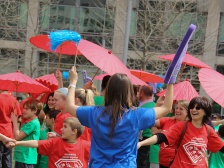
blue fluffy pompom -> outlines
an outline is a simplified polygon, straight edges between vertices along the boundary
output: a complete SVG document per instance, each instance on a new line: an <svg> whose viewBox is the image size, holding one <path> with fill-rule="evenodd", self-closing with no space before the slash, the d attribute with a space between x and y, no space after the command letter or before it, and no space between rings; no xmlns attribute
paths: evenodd
<svg viewBox="0 0 224 168"><path fill-rule="evenodd" d="M56 50L58 46L60 46L63 42L67 41L71 41L76 43L77 45L80 42L81 38L80 34L77 33L77 32L66 30L57 30L59 31L51 32L50 32L49 36L51 45L51 49L54 51Z"/></svg>

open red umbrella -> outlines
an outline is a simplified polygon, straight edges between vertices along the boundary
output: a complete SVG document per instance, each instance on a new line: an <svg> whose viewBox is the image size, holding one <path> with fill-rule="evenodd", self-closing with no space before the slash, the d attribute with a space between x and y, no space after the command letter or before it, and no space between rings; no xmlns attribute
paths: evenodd
<svg viewBox="0 0 224 168"><path fill-rule="evenodd" d="M210 67L206 64L200 60L193 56L191 56L187 51L186 53L183 60L182 64L185 65L193 66L199 68L212 68ZM158 58L165 60L172 61L175 55L176 54L168 54L170 55L158 56Z"/></svg>
<svg viewBox="0 0 224 168"><path fill-rule="evenodd" d="M192 98L196 97L200 96L199 95L195 89L191 84L190 82L186 80L187 81L185 81L175 84L173 89L174 91L174 100L189 100L189 102ZM164 90L162 91L158 93L157 92L157 96L161 96L165 95L166 91L167 90Z"/></svg>
<svg viewBox="0 0 224 168"><path fill-rule="evenodd" d="M132 69L130 71L132 75L136 76L137 77L143 81L145 82L158 83L163 83L164 81L164 79L159 76L156 75L151 73L140 70L136 70Z"/></svg>
<svg viewBox="0 0 224 168"><path fill-rule="evenodd" d="M18 70L17 72L0 75L0 90L5 90L17 92L37 93L40 93L49 92L49 88L46 87L28 76L27 76L23 74Z"/></svg>
<svg viewBox="0 0 224 168"><path fill-rule="evenodd" d="M35 46L46 51L60 54L67 55L71 55L75 56L76 54L76 47L77 47L75 43L71 41L67 41L62 43L56 50L57 51L53 51L51 48L51 45L49 35L36 35L38 36L34 36L30 38L30 42ZM77 55L81 55L83 54L79 51L77 51Z"/></svg>
<svg viewBox="0 0 224 168"><path fill-rule="evenodd" d="M51 92L53 92L58 89L58 82L54 74L55 73L51 74L50 74L38 77L39 78L35 78L35 80L42 84L50 89Z"/></svg>
<svg viewBox="0 0 224 168"><path fill-rule="evenodd" d="M116 73L122 73L127 74L128 77L132 78L132 76L128 68L121 62L119 58L114 55L111 51L104 48L87 40L81 39L77 47L75 43L71 42L65 42L60 46L56 49L56 52L60 54L74 55L75 57L77 48L78 48L78 52L77 50L78 55L82 54L87 59L100 69L105 72L111 75L115 74ZM51 49L49 36L47 35L37 35L39 36L34 36L30 38L30 42L37 47L43 49L47 51L53 52ZM142 85L144 82L140 80L133 77L133 82L136 84Z"/></svg>
<svg viewBox="0 0 224 168"><path fill-rule="evenodd" d="M148 85L146 83L135 76L130 74L129 76L128 76L132 83L132 84L137 85ZM97 75L92 79L95 80L102 80L104 76L108 75L110 74L105 73L103 74Z"/></svg>
<svg viewBox="0 0 224 168"><path fill-rule="evenodd" d="M203 88L208 95L216 102L221 106L224 107L224 86L224 75L223 75L216 71L212 69L211 69L204 68L200 69L198 74L199 80Z"/></svg>

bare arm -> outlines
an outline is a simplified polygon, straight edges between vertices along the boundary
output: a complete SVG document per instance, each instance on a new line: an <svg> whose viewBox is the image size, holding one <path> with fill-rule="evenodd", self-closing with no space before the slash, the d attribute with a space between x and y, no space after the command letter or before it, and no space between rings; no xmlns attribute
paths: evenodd
<svg viewBox="0 0 224 168"><path fill-rule="evenodd" d="M222 124L224 125L224 120L219 120L217 121L211 121L214 126L216 126Z"/></svg>
<svg viewBox="0 0 224 168"><path fill-rule="evenodd" d="M58 84L58 88L62 88L63 87L63 83L61 71L58 69L57 69L55 73L55 76L57 80Z"/></svg>
<svg viewBox="0 0 224 168"><path fill-rule="evenodd" d="M79 106L75 105L74 101L75 95L75 88L73 87L69 87L68 92L68 94L66 100L66 111L68 112L75 117L76 117L76 111ZM76 67L73 66L69 72L69 76L70 84L74 86L76 86L77 80L78 80L78 76L76 71Z"/></svg>
<svg viewBox="0 0 224 168"><path fill-rule="evenodd" d="M153 136L142 141L138 142L138 146L137 144L138 148L138 149L143 146L147 146L152 145L157 143L158 141L157 135L153 135Z"/></svg>
<svg viewBox="0 0 224 168"><path fill-rule="evenodd" d="M11 115L11 119L13 124L13 128L14 136L16 140L21 140L25 138L27 136L24 132L20 132L18 125L18 118L15 113L12 113Z"/></svg>
<svg viewBox="0 0 224 168"><path fill-rule="evenodd" d="M164 116L170 112L172 108L173 98L173 84L168 84L167 87L167 89L163 105L159 107L156 107L154 108L156 113L156 119L158 119Z"/></svg>
<svg viewBox="0 0 224 168"><path fill-rule="evenodd" d="M7 137L4 135L0 133L0 141L1 141L5 144L9 142L11 142L15 143L16 141L12 139Z"/></svg>
<svg viewBox="0 0 224 168"><path fill-rule="evenodd" d="M16 141L16 146L23 146L27 147L38 148L38 141L36 140L30 140L26 141Z"/></svg>

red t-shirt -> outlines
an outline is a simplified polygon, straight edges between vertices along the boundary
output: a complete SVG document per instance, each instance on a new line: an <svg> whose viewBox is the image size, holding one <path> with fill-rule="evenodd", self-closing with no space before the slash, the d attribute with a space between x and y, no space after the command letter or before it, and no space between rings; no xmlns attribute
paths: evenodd
<svg viewBox="0 0 224 168"><path fill-rule="evenodd" d="M61 131L62 126L63 128L63 123L64 119L70 117L74 117L69 113L65 113L59 112L61 113L57 114L55 121L54 128L54 132L56 132L56 133L61 135L62 134Z"/></svg>
<svg viewBox="0 0 224 168"><path fill-rule="evenodd" d="M86 141L91 142L92 132L90 128L86 127L85 127L84 131L80 137L79 138L79 139L86 140Z"/></svg>
<svg viewBox="0 0 224 168"><path fill-rule="evenodd" d="M66 142L66 141L59 137L60 138L53 138L46 140L39 140L38 143L38 152L39 154L48 156L48 168L62 167L65 168L75 167L80 168L87 168L88 166L89 157L90 151L90 143L86 141L77 139L77 142L74 144L70 144Z"/></svg>
<svg viewBox="0 0 224 168"><path fill-rule="evenodd" d="M12 96L8 94L0 94L0 133L8 137L13 138L13 129L11 121L11 113L14 112L14 108L16 108L17 115L21 115L21 113L18 101Z"/></svg>
<svg viewBox="0 0 224 168"><path fill-rule="evenodd" d="M175 150L176 146L174 145L172 145L170 146L165 143L161 143L160 145L159 158L159 163L164 166L167 167L169 166L170 161L174 158L175 154ZM159 119L160 125L160 129L165 130L167 130L175 124L178 122L173 118L169 117L164 117Z"/></svg>
<svg viewBox="0 0 224 168"><path fill-rule="evenodd" d="M209 125L209 129L208 131L206 124L205 126L204 124L202 128L197 128L190 122L188 122L188 126L185 134L181 142L173 163L170 168L208 168L206 155L206 151L208 150L212 152L216 152L220 150L224 145L224 143L221 139ZM177 144L178 141L184 128L184 126L185 122L178 122L178 123L174 125L168 130L163 132L167 139L169 144L171 145L173 144Z"/></svg>

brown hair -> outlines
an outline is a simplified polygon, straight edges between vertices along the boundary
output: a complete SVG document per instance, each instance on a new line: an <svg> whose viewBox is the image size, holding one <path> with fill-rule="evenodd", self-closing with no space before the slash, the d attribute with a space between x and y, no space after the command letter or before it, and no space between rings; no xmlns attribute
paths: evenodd
<svg viewBox="0 0 224 168"><path fill-rule="evenodd" d="M23 107L23 108L26 107L29 109L31 109L31 111L36 111L36 115L38 116L40 112L43 108L43 106L41 102L40 104L38 100L33 98L29 98L28 100L24 102Z"/></svg>
<svg viewBox="0 0 224 168"><path fill-rule="evenodd" d="M109 123L110 131L110 136L112 140L114 129L118 121L117 120L121 119L123 115L127 110L128 109L133 107L136 101L136 97L134 93L133 86L131 83L129 78L125 74L121 74L117 73L118 74L115 74L110 78L106 87L105 94L105 109L100 116L105 114L109 115L111 123Z"/></svg>
<svg viewBox="0 0 224 168"><path fill-rule="evenodd" d="M64 120L63 122L67 124L71 127L72 130L77 129L77 138L80 137L84 130L84 126L82 126L78 119L74 117L69 117L65 119Z"/></svg>

